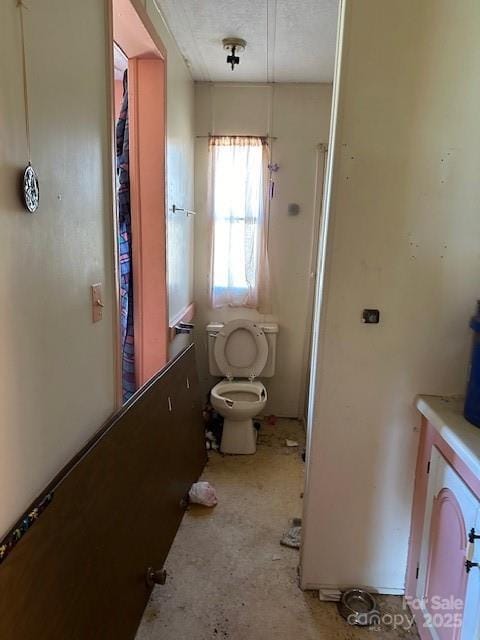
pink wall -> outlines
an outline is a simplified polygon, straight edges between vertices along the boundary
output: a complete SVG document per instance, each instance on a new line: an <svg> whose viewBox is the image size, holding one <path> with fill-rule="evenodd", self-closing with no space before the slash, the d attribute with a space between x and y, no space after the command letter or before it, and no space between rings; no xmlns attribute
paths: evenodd
<svg viewBox="0 0 480 640"><path fill-rule="evenodd" d="M160 59L135 59L130 62L129 94L132 113L130 132L130 156L137 169L131 172L135 328L135 348L137 384L142 385L167 363L168 355L168 325L166 255L165 178L165 106L164 80L165 62Z"/></svg>
<svg viewBox="0 0 480 640"><path fill-rule="evenodd" d="M137 387L142 386L146 382L166 364L169 344L166 259L165 175L166 136L165 127L166 73L165 49L154 29L142 4L135 0L113 0L114 39L128 58L129 88L130 176L132 218L134 297L135 362ZM115 106L117 109L118 89L115 81Z"/></svg>

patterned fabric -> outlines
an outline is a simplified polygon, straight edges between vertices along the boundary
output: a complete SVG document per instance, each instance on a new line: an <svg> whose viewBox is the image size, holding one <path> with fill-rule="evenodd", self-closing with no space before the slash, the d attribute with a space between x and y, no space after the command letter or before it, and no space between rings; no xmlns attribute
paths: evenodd
<svg viewBox="0 0 480 640"><path fill-rule="evenodd" d="M120 309L122 372L122 379L123 401L126 402L136 390L134 348L133 293L132 250L129 172L129 137L127 75L125 71L124 82L124 94L120 113L116 128L116 157L117 179L118 225L119 262L120 286Z"/></svg>

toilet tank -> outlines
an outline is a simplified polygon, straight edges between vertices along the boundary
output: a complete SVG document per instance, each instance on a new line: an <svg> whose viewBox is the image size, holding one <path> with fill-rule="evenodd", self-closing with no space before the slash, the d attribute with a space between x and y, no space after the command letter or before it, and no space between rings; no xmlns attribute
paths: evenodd
<svg viewBox="0 0 480 640"><path fill-rule="evenodd" d="M266 364L259 377L264 378L272 377L275 373L276 359L276 341L279 328L277 323L271 323L255 322L264 332L268 345L268 356ZM215 340L218 333L223 327L225 323L212 322L206 326L208 344L207 342L208 349L209 371L211 375L219 377L223 376L215 360L214 351Z"/></svg>

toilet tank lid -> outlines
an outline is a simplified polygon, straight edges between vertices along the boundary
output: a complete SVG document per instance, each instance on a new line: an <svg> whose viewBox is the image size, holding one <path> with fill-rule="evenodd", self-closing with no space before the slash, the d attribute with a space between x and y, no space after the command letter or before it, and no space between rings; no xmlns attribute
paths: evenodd
<svg viewBox="0 0 480 640"><path fill-rule="evenodd" d="M265 334L275 334L279 332L279 327L277 323L263 322L256 322L255 324L263 330ZM206 330L209 333L216 333L221 330L225 323L217 322L212 322L207 325Z"/></svg>

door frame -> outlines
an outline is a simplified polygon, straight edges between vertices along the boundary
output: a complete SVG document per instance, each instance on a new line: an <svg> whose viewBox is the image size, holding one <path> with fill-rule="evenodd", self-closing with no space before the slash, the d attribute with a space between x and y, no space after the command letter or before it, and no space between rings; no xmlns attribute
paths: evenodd
<svg viewBox="0 0 480 640"><path fill-rule="evenodd" d="M322 208L320 219L318 238L318 257L316 267L310 343L310 356L308 384L306 427L306 461L302 518L304 535L302 540L305 540L311 514L311 452L314 428L316 419L316 393L321 373L318 364L319 354L322 350L324 334L323 329L325 312L324 299L326 280L326 266L330 250L330 236L331 196L334 166L339 145L337 138L337 124L342 76L343 47L345 27L346 0L339 0L334 74L330 125L326 159L325 176L323 185ZM305 543L303 541L300 550L299 572L300 586L303 590L318 589L319 585L311 582L306 563Z"/></svg>
<svg viewBox="0 0 480 640"><path fill-rule="evenodd" d="M312 229L310 252L308 293L307 297L308 303L302 368L305 373L302 378L298 410L298 415L303 422L305 427L308 420L309 394L310 379L311 375L310 366L312 359L312 338L314 318L315 288L317 273L317 266L319 258L320 228L325 205L324 200L327 162L328 158L328 143L322 142L317 144L315 155L315 176L314 199Z"/></svg>
<svg viewBox="0 0 480 640"><path fill-rule="evenodd" d="M120 339L119 253L117 233L118 215L116 201L115 128L115 100L113 70L113 42L117 43L129 60L130 176L132 231L132 257L134 301L135 359L135 376L138 390L167 363L169 338L168 321L167 253L166 125L167 87L167 52L141 0L111 0L107 3L108 47L109 72L111 80L108 94L111 144L114 265L114 310L115 400L116 408L122 407L122 357ZM150 128L138 116L143 111L147 119L153 112L148 106L147 100L155 100L158 107L158 97L163 97L160 103L164 109L153 133L164 140L158 154L158 145L147 144L153 137L146 132ZM154 86L154 91L145 92L145 83L152 81L152 64L155 68L159 83ZM152 202L160 203L162 215L158 215L158 207L152 208ZM160 182L157 178L159 168L164 175ZM146 141L140 146L139 140Z"/></svg>

